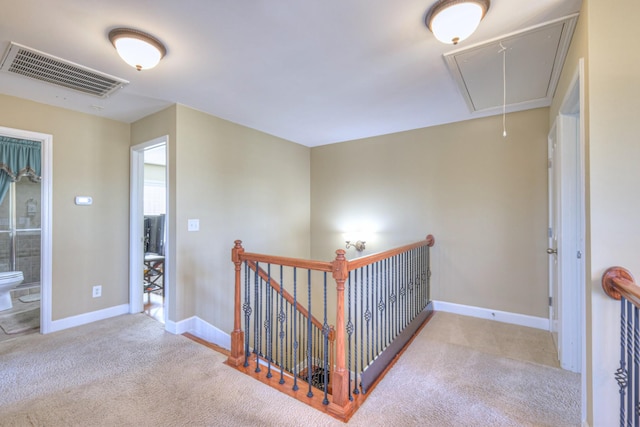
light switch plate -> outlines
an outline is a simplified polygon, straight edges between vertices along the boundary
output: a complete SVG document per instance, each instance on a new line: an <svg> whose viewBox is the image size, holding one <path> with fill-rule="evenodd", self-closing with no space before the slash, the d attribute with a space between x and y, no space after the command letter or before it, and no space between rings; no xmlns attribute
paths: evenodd
<svg viewBox="0 0 640 427"><path fill-rule="evenodd" d="M199 219L188 219L188 231L199 231Z"/></svg>

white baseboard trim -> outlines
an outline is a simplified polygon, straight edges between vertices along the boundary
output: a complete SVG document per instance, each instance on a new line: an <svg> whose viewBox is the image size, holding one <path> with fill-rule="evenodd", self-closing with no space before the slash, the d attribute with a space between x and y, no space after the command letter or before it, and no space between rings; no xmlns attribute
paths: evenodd
<svg viewBox="0 0 640 427"><path fill-rule="evenodd" d="M440 301L433 301L435 311L440 311L453 313L473 317L491 320L544 330L549 330L549 319L514 313L463 305Z"/></svg>
<svg viewBox="0 0 640 427"><path fill-rule="evenodd" d="M231 345L231 339L230 335L205 321L196 316L177 322L167 321L165 325L165 330L174 334L182 334L186 332L193 334L197 337L226 349L230 349Z"/></svg>
<svg viewBox="0 0 640 427"><path fill-rule="evenodd" d="M101 320L129 313L129 304L125 304L91 312L56 320L49 322L46 329L41 333L48 333L55 332Z"/></svg>

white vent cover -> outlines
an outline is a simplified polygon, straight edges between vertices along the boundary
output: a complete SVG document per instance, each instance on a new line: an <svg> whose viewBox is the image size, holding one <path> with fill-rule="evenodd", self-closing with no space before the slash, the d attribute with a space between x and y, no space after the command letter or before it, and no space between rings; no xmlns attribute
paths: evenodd
<svg viewBox="0 0 640 427"><path fill-rule="evenodd" d="M503 58L502 49L506 48L506 107L511 111L550 106L578 18L578 13L568 16L479 44L445 54L444 58L471 112L498 112L502 110L503 102Z"/></svg>
<svg viewBox="0 0 640 427"><path fill-rule="evenodd" d="M0 70L11 73L31 78L102 98L106 97L129 83L125 80L76 64L16 43L11 42L0 64Z"/></svg>

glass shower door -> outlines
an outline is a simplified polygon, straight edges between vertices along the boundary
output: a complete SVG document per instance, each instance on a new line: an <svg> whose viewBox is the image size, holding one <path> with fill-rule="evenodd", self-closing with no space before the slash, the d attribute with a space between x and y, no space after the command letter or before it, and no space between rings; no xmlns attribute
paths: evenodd
<svg viewBox="0 0 640 427"><path fill-rule="evenodd" d="M41 184L32 182L24 178L16 183L12 183L8 192L0 207L0 271L22 271L24 276L24 285L40 285L40 263L41 217L40 200Z"/></svg>

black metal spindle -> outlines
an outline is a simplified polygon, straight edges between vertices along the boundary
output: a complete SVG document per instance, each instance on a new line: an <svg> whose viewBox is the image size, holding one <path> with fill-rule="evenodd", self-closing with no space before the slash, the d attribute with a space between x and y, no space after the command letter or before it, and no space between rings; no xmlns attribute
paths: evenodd
<svg viewBox="0 0 640 427"><path fill-rule="evenodd" d="M627 329L626 334L628 339L627 350L627 354L626 361L628 373L628 378L630 381L633 377L633 356L632 352L633 344L633 331L632 327L633 321L632 304L629 302L627 302L627 318L626 327ZM630 388L628 388L627 399L627 417L629 425L632 416L634 407L633 397L633 390Z"/></svg>
<svg viewBox="0 0 640 427"><path fill-rule="evenodd" d="M311 342L312 328L312 306L311 283L311 270L307 269L308 277L307 283L308 295L308 305L307 328L308 331L307 336L307 363L308 385L309 389L308 390L307 397L313 397L312 386L313 369L312 358Z"/></svg>
<svg viewBox="0 0 640 427"><path fill-rule="evenodd" d="M393 292L391 298L391 302L393 306L392 329L392 339L397 335L398 320L399 316L398 305L398 290L399 276L398 255L394 256L392 261L393 265Z"/></svg>
<svg viewBox="0 0 640 427"><path fill-rule="evenodd" d="M271 369L272 357L271 323L272 321L272 304L271 299L272 299L271 276L271 265L270 262L267 266L267 270L268 278L266 288L266 307L265 334L267 342L266 343L266 354L268 365L267 379L272 377Z"/></svg>
<svg viewBox="0 0 640 427"><path fill-rule="evenodd" d="M638 412L640 409L638 399L639 399L638 390L638 385L640 382L640 361L638 358L640 355L640 327L638 324L638 308L633 304L633 376L634 380L633 381L633 412L629 413L629 417L633 416L633 425L636 426L640 425L640 415Z"/></svg>
<svg viewBox="0 0 640 427"><path fill-rule="evenodd" d="M372 351L373 355L372 359L379 354L378 350L378 317L379 313L378 300L379 283L377 283L378 279L377 263L371 266L372 276L372 311L375 313L372 317L372 321L371 325L372 329Z"/></svg>
<svg viewBox="0 0 640 427"><path fill-rule="evenodd" d="M366 309L365 313L366 329L366 360L368 364L371 359L371 343L370 339L371 331L371 327L370 320L371 322L370 300L371 288L370 265L367 265L366 268Z"/></svg>
<svg viewBox="0 0 640 427"><path fill-rule="evenodd" d="M353 394L359 394L357 378L359 374L358 367L358 333L357 324L354 328L354 373L355 374L354 383ZM354 307L353 314L352 318L357 321L358 317L358 287L359 289L358 275L359 269L354 270L354 279L353 283L349 277L349 287L353 286L354 292Z"/></svg>
<svg viewBox="0 0 640 427"><path fill-rule="evenodd" d="M259 358L258 356L260 352L260 344L259 339L260 331L261 309L260 288L259 281L261 280L258 273L260 267L258 262L256 262L256 270L254 276L254 291L255 313L256 311L254 322L254 347L253 351L256 356L256 365L255 372L257 373L261 372Z"/></svg>
<svg viewBox="0 0 640 427"><path fill-rule="evenodd" d="M243 366L248 368L249 364L248 359L249 356L250 324L251 307L250 300L250 270L247 262L244 263L245 269L245 301L243 305L243 310L245 314L245 346L245 350L244 352L245 358Z"/></svg>
<svg viewBox="0 0 640 427"><path fill-rule="evenodd" d="M293 335L292 339L293 345L293 375L294 379L293 390L296 391L298 390L297 378L298 374L297 370L298 360L298 346L299 344L298 339L297 322L297 318L296 313L298 312L297 305L297 269L295 266L293 269L293 308L294 318L293 327Z"/></svg>
<svg viewBox="0 0 640 427"><path fill-rule="evenodd" d="M284 266L280 265L280 299L279 297L280 305L279 315L280 331L280 378L279 383L284 385L284 368L285 364L284 355L285 344L284 342L286 334L285 331L286 313L284 307L284 297L283 290L284 284L283 267Z"/></svg>
<svg viewBox="0 0 640 427"><path fill-rule="evenodd" d="M329 405L328 395L329 373L329 340L330 328L328 323L327 310L327 273L324 271L323 284L323 310L324 314L323 323L323 372L323 386L324 394L323 405Z"/></svg>

